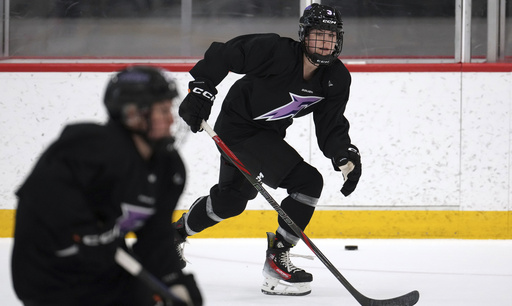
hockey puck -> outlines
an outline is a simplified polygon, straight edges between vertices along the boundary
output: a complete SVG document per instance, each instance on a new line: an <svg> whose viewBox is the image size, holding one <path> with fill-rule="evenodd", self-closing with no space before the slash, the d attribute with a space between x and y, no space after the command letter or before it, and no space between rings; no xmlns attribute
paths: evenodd
<svg viewBox="0 0 512 306"><path fill-rule="evenodd" d="M346 245L345 248L345 250L351 250L349 251L358 250L358 246L356 245Z"/></svg>

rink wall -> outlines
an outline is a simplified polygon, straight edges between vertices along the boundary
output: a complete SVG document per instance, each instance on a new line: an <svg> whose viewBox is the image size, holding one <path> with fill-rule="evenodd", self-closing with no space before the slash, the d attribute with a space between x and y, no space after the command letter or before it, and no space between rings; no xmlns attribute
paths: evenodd
<svg viewBox="0 0 512 306"><path fill-rule="evenodd" d="M512 64L359 64L348 62L353 79L350 99L346 114L351 123L351 137L361 151L363 163L363 177L354 194L345 198L340 194L341 178L317 148L310 117L297 119L288 132L287 140L304 156L305 160L316 166L324 176L325 186L318 208L306 232L312 238L450 238L473 239L512 239ZM2 148L0 162L0 237L11 237L16 204L14 193L44 148L58 135L64 124L83 121L105 122L106 115L101 103L104 87L111 73L124 67L127 63L91 62L56 62L0 62L0 117ZM180 148L188 170L188 184L178 207L177 218L198 196L206 194L217 178L218 154L213 143L205 133L189 134ZM262 197L258 196L241 216L227 220L200 234L196 237L264 237L264 231L275 231L277 214ZM182 94L186 93L191 63L152 62L172 71ZM241 76L232 73L218 86L220 102L231 84ZM268 189L277 201L286 196L283 191ZM221 103L216 103L212 112L212 119L216 117Z"/></svg>

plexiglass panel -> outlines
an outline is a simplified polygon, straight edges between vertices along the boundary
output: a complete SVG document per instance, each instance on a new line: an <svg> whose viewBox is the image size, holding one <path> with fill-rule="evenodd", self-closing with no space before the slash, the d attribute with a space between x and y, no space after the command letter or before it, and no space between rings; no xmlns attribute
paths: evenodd
<svg viewBox="0 0 512 306"><path fill-rule="evenodd" d="M89 0L85 1L67 0L34 1L30 0L11 0L10 56L93 57L158 57L201 56L213 40L224 41L236 35L260 32L276 32L286 36L296 37L299 10L299 1L279 1L197 0L191 1L159 0ZM190 11L186 5L182 7L182 3L191 4Z"/></svg>
<svg viewBox="0 0 512 306"><path fill-rule="evenodd" d="M501 34L504 39L504 47L500 49L502 49L504 53L501 59L508 62L512 62L512 0L506 0L505 3L505 9L504 7L505 13L501 12L501 15L505 15L505 19L504 24L505 33Z"/></svg>
<svg viewBox="0 0 512 306"><path fill-rule="evenodd" d="M437 0L421 1L399 0L328 0L322 2L340 8L344 16L345 34L344 56L366 58L427 58L454 59L455 13L455 0Z"/></svg>
<svg viewBox="0 0 512 306"><path fill-rule="evenodd" d="M91 58L120 58L131 57L166 58L201 57L212 41L225 41L237 35L253 33L273 32L296 39L301 5L299 0L78 0L10 0L7 39L3 44L4 54L10 57L39 57L62 58L70 57ZM344 21L345 37L342 58L413 60L421 59L454 61L455 55L455 14L456 0L437 0L421 1L399 0L325 0L321 2L341 9ZM473 0L471 53L473 58L485 58L487 47L487 25L486 0ZM506 54L509 59L512 52L511 0L507 0L506 27ZM3 23L1 30L5 32Z"/></svg>

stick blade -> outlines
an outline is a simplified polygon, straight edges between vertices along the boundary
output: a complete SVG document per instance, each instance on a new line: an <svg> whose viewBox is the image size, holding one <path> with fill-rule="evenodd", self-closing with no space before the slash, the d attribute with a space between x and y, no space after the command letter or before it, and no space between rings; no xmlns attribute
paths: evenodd
<svg viewBox="0 0 512 306"><path fill-rule="evenodd" d="M415 305L418 301L420 296L418 291L415 290L406 294L395 298L383 300L370 300L368 304L366 305L371 306L410 306Z"/></svg>

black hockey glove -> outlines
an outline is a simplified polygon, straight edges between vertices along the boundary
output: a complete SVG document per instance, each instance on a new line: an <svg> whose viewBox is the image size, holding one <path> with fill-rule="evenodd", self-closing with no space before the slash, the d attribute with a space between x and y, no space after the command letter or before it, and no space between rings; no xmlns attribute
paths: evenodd
<svg viewBox="0 0 512 306"><path fill-rule="evenodd" d="M201 130L202 119L206 121L209 117L215 96L217 91L211 82L206 79L198 79L189 83L189 92L179 107L179 114L190 127L192 132L195 133Z"/></svg>
<svg viewBox="0 0 512 306"><path fill-rule="evenodd" d="M362 168L359 151L357 147L351 144L336 157L332 159L333 166L336 171L341 171L343 175L344 181L343 187L340 190L343 195L346 196L350 195L355 189L359 181L362 172Z"/></svg>
<svg viewBox="0 0 512 306"><path fill-rule="evenodd" d="M169 287L169 291L175 296L182 300L182 302L173 300L171 305L176 306L202 306L203 302L201 293L198 287L192 274L185 274L180 271L170 275L166 278L165 282Z"/></svg>

